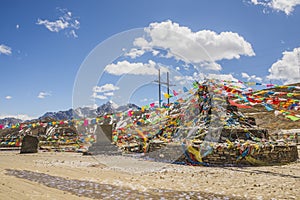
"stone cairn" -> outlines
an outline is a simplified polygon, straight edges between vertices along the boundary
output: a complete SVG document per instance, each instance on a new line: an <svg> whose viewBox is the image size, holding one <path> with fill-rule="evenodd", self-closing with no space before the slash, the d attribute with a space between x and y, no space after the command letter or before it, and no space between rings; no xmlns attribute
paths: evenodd
<svg viewBox="0 0 300 200"><path fill-rule="evenodd" d="M117 155L121 154L117 146L112 144L112 125L97 125L97 127L95 131L96 138L96 142L92 144L93 145L89 147L88 151L83 153L85 155L97 155L101 154L106 155Z"/></svg>
<svg viewBox="0 0 300 200"><path fill-rule="evenodd" d="M297 146L280 143L269 139L268 130L257 127L255 122L255 118L245 116L239 111L237 107L231 104L226 96L214 92L210 84L199 84L196 93L180 105L179 112L171 113L175 110L170 110L170 115L180 113L177 118L180 122L174 130L173 134L172 142L163 144L154 142L150 140L145 156L156 161L185 163L195 165L266 165L283 164L296 161L298 158Z"/></svg>

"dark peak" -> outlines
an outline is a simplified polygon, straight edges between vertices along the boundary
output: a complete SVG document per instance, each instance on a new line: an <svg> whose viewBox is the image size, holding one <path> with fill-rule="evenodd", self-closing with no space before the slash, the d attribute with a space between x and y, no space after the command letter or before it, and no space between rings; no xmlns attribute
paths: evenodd
<svg viewBox="0 0 300 200"><path fill-rule="evenodd" d="M15 124L23 122L23 120L12 117L8 117L6 118L0 119L0 124L8 125L11 124Z"/></svg>

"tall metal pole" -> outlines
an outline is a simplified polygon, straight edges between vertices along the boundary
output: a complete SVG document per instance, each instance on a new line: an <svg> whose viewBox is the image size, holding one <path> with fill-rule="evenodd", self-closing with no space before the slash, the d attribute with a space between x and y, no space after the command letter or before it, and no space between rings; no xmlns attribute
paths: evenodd
<svg viewBox="0 0 300 200"><path fill-rule="evenodd" d="M158 69L158 80L152 81L158 83L159 87L158 90L159 88L159 107L161 107L162 100L161 97L161 85L167 85L167 91L168 89L167 93L169 97L170 93L170 86L177 86L173 84L170 84L169 76L169 72L167 72L167 82L161 82L160 69ZM170 101L168 97L168 104L170 104Z"/></svg>
<svg viewBox="0 0 300 200"><path fill-rule="evenodd" d="M169 85L170 87L169 80L169 72L167 72L167 93L169 98ZM170 98L166 99L168 100L168 106L170 103Z"/></svg>
<svg viewBox="0 0 300 200"><path fill-rule="evenodd" d="M158 69L158 76L159 90L159 107L161 107L161 84L160 73L160 69Z"/></svg>

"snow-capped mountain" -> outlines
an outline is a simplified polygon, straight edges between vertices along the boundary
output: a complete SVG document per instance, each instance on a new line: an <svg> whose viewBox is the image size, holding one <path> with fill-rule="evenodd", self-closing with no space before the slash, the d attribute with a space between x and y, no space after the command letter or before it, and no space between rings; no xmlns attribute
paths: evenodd
<svg viewBox="0 0 300 200"><path fill-rule="evenodd" d="M80 107L75 109L71 109L64 111L52 112L48 112L46 113L42 116L38 118L39 120L48 119L61 120L65 120L83 118L93 118L98 116L120 112L123 112L132 109L139 109L139 107L134 104L130 104L130 103L125 105L119 106L113 102L110 101L100 106L95 108L93 107Z"/></svg>
<svg viewBox="0 0 300 200"><path fill-rule="evenodd" d="M96 117L97 115L97 108L87 107L80 108L82 107L78 108L76 108L73 113L73 118L81 118L92 117Z"/></svg>
<svg viewBox="0 0 300 200"><path fill-rule="evenodd" d="M100 106L96 109L97 114L100 115L111 114L117 111L115 110L120 106L118 106L110 101L108 101L108 102Z"/></svg>
<svg viewBox="0 0 300 200"><path fill-rule="evenodd" d="M74 116L75 113L73 109L70 109L65 111L51 112L47 112L42 116L38 118L39 120L50 119L61 120L66 119L70 119L74 118L75 114Z"/></svg>
<svg viewBox="0 0 300 200"><path fill-rule="evenodd" d="M140 107L134 104L130 103L128 103L128 104L120 106L116 109L116 112L122 112L133 109L133 110L136 109L140 109Z"/></svg>

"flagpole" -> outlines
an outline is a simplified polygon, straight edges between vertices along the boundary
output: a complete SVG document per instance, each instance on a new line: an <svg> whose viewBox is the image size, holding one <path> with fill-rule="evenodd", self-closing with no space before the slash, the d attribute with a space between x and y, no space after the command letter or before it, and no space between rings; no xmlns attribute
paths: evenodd
<svg viewBox="0 0 300 200"><path fill-rule="evenodd" d="M169 72L167 72L167 91L168 97L170 97L169 90L169 85L170 87L169 80ZM166 99L168 100L168 106L170 103L170 98Z"/></svg>
<svg viewBox="0 0 300 200"><path fill-rule="evenodd" d="M160 73L160 69L158 69L158 76L159 90L159 107L161 107L161 84Z"/></svg>
<svg viewBox="0 0 300 200"><path fill-rule="evenodd" d="M177 86L173 84L170 84L169 76L169 72L167 72L167 82L161 82L160 69L158 69L158 80L156 80L152 81L158 83L159 87L158 86L159 98L159 107L161 107L162 100L161 97L161 85L166 85L167 87L167 93L169 98L170 96L170 86ZM170 104L170 101L168 97L168 104Z"/></svg>

